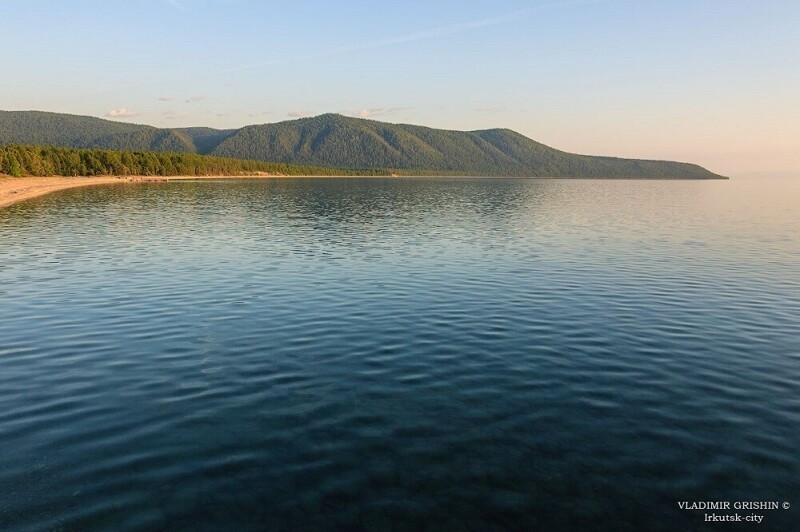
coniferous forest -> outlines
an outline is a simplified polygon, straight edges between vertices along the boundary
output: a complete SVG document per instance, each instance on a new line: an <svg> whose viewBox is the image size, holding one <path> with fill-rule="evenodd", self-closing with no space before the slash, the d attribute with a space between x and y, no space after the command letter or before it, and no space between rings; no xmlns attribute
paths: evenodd
<svg viewBox="0 0 800 532"><path fill-rule="evenodd" d="M66 148L46 146L0 146L0 173L16 177L29 176L101 176L105 175L172 176L243 175L261 173L279 175L388 175L388 171L365 169L350 169L262 162L200 155L189 153Z"/></svg>

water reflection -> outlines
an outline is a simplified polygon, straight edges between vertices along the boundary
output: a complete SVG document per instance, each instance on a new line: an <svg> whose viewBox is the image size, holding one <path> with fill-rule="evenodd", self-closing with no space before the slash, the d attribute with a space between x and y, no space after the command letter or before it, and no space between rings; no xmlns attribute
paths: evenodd
<svg viewBox="0 0 800 532"><path fill-rule="evenodd" d="M796 453L800 292L796 185L769 190L744 183L458 179L392 180L299 180L188 182L77 189L0 209L0 485L9 487L0 501L0 528L200 528L226 525L240 529L536 529L704 529L699 516L676 510L675 500L784 500L797 491L800 466ZM769 526L790 528L795 513L770 513Z"/></svg>

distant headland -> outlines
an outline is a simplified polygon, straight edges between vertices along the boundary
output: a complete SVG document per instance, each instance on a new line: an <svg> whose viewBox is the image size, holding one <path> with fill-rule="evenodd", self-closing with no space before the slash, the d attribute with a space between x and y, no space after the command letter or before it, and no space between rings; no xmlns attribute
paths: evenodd
<svg viewBox="0 0 800 532"><path fill-rule="evenodd" d="M234 171L296 174L288 165L315 169L309 174L342 175L449 175L503 177L620 178L675 179L726 179L695 164L680 162L630 159L572 154L546 146L509 129L466 131L441 130L415 125L393 124L332 114L268 124L254 125L228 130L197 127L167 129L105 120L93 117L35 111L0 111L0 146L34 146L130 152L166 152L188 156L212 156L218 160L246 160L254 168ZM49 175L46 169L22 168L25 162L16 157L16 166L7 158L0 162L0 173L19 175ZM63 175L106 175L126 172L112 165L87 164L84 171L54 172ZM145 175L177 175L178 169L162 164L145 170ZM288 172L254 167L257 161L284 166ZM194 166L210 164L205 158L194 159ZM202 175L215 172L197 170L185 173ZM84 153L83 157L90 161L94 158ZM122 158L106 154L106 159ZM130 174L143 172L131 170Z"/></svg>

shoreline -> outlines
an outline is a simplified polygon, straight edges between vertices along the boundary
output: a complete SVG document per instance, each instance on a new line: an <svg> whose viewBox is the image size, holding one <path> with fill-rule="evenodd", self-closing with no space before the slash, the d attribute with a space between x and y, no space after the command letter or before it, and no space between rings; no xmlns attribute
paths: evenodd
<svg viewBox="0 0 800 532"><path fill-rule="evenodd" d="M17 203L63 190L87 186L117 184L132 184L192 180L215 179L221 180L236 179L266 179L308 177L339 177L337 176L290 176L266 174L250 174L246 175L226 176L205 175L201 176L85 176L67 177L60 176L38 177L15 177L0 175L0 209ZM386 178L389 176L346 176L349 177Z"/></svg>
<svg viewBox="0 0 800 532"><path fill-rule="evenodd" d="M38 177L13 177L0 174L0 209L20 202L67 189L89 186L115 184L131 184L194 180L281 179L306 178L349 178L372 179L390 179L399 177L410 178L419 178L427 176L367 175L332 176L314 175L290 175L258 173L243 175L218 175L150 176L82 176L68 177L60 176ZM677 180L703 181L719 179L647 178L575 178L553 177L511 177L518 179L584 179L593 180L597 179L612 180ZM480 178L477 176L429 176L433 177L470 178ZM723 180L730 179L723 176Z"/></svg>
<svg viewBox="0 0 800 532"><path fill-rule="evenodd" d="M124 179L112 176L82 177L11 177L1 176L0 181L0 208L6 207L16 203L48 194L62 190L86 186L106 184L125 183Z"/></svg>

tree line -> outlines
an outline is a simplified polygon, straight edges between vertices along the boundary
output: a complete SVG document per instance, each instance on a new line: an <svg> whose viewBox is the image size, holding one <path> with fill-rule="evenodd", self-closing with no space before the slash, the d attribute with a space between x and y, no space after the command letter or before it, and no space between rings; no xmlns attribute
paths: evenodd
<svg viewBox="0 0 800 532"><path fill-rule="evenodd" d="M389 171L377 169L349 169L243 160L186 153L67 148L46 146L0 146L0 173L16 177L27 176L126 176L130 175L153 176L175 176L242 175L260 173L282 175L388 175Z"/></svg>

